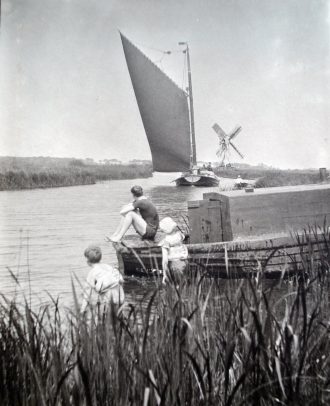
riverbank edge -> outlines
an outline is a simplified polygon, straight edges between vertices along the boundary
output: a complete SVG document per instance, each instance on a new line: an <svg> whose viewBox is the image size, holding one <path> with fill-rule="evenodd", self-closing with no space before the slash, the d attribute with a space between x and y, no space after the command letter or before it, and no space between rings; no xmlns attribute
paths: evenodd
<svg viewBox="0 0 330 406"><path fill-rule="evenodd" d="M10 192L32 190L44 189L63 188L81 186L88 186L111 181L124 180L143 179L147 179L152 177L154 176L140 176L137 178L138 177L117 178L102 180L97 180L89 182L83 183L85 182L71 184L53 185L43 185L28 187L12 188L0 189L0 192Z"/></svg>

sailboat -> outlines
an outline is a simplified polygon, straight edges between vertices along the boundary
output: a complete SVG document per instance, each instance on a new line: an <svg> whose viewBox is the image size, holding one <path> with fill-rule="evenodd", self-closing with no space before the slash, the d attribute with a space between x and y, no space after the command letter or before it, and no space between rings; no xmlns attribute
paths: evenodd
<svg viewBox="0 0 330 406"><path fill-rule="evenodd" d="M188 80L188 93L182 89L173 81L155 64L120 32L124 52L135 95L151 152L154 172L182 172L181 176L174 180L177 186L215 186L219 185L219 179L212 170L198 167L197 162L194 115L191 72L190 63L189 48L187 43L178 43L185 46L185 52L187 60Z"/></svg>

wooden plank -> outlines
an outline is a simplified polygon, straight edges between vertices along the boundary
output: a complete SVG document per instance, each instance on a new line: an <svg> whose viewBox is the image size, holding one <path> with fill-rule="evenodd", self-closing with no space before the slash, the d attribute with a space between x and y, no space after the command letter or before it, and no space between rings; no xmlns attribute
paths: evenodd
<svg viewBox="0 0 330 406"><path fill-rule="evenodd" d="M238 238L258 236L262 234L296 231L301 230L309 225L322 225L326 216L330 219L330 185L316 184L318 185L308 185L273 188L257 189L252 193L248 194L244 191L232 191L217 193L215 192L203 194L203 200L213 202L220 202L222 215L221 226L221 230L219 229L218 241L230 241ZM191 243L208 242L202 239L202 235L198 231L195 236L193 228ZM203 218L204 223L208 221L213 224L212 218ZM195 222L199 220L194 219Z"/></svg>
<svg viewBox="0 0 330 406"><path fill-rule="evenodd" d="M290 232L301 231L309 225L314 226L315 225L322 226L326 217L330 218L330 187L326 188L314 188L316 187L305 190L298 190L281 191L281 193L271 193L257 194L247 198L242 194L235 196L228 197L229 201L229 208L231 219L231 225L233 234L233 238L257 236L266 233Z"/></svg>

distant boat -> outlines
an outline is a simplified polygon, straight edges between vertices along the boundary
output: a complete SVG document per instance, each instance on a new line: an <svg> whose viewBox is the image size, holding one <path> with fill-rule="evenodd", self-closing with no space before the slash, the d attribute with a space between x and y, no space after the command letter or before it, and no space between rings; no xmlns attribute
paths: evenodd
<svg viewBox="0 0 330 406"><path fill-rule="evenodd" d="M187 43L179 43L186 46L183 52L186 54L189 86L187 93L177 85L145 55L123 35L120 34L127 64L140 113L151 151L154 171L163 172L183 172L181 176L175 180L177 186L215 186L219 185L219 179L212 171L198 167L197 162L193 102L189 49Z"/></svg>

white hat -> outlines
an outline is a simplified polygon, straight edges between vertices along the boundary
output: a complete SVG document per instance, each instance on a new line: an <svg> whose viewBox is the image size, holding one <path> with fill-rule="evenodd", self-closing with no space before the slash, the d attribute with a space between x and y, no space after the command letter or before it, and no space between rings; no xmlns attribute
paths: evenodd
<svg viewBox="0 0 330 406"><path fill-rule="evenodd" d="M160 221L159 226L160 230L167 234L168 234L172 233L177 226L177 224L173 219L169 217L165 217Z"/></svg>

